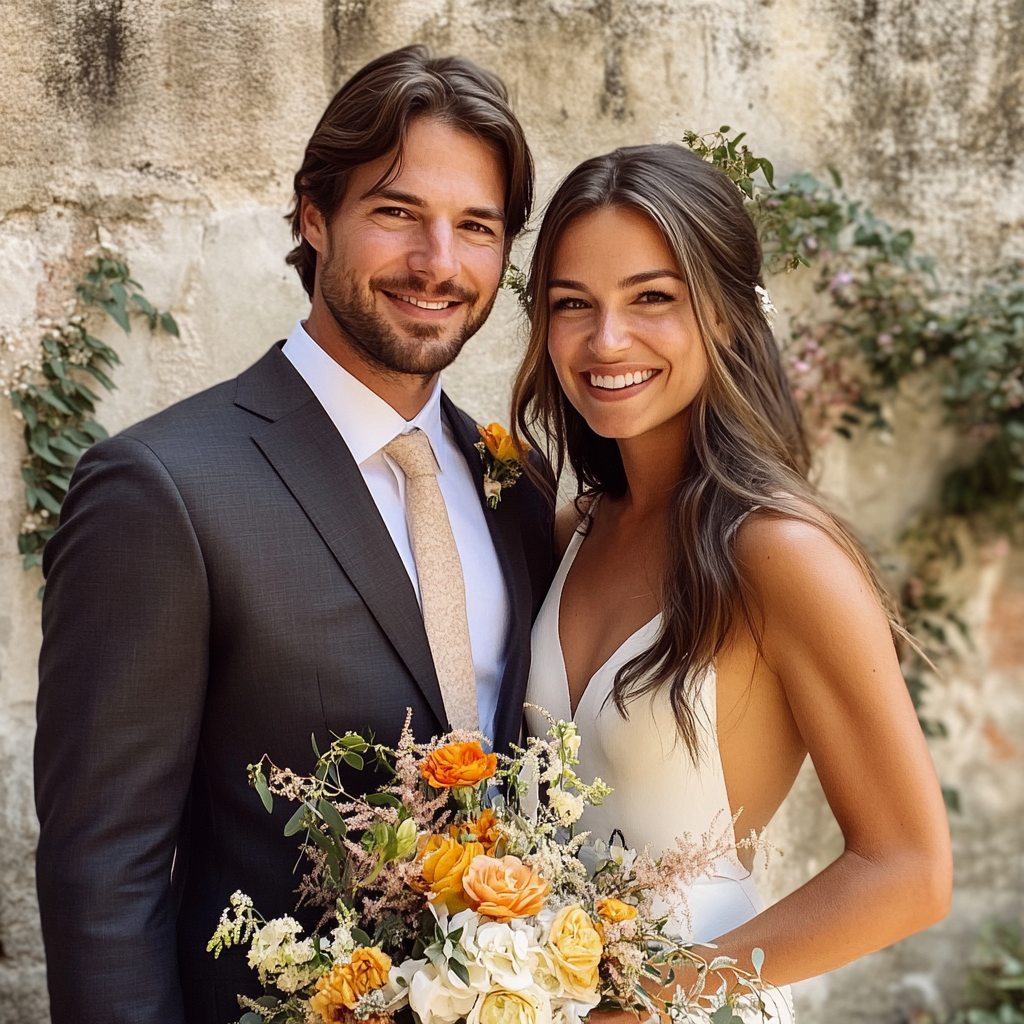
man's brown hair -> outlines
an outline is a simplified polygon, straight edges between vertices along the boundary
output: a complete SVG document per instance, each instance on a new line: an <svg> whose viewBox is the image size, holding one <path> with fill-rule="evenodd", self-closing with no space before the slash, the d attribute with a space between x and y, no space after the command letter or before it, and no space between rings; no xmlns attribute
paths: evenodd
<svg viewBox="0 0 1024 1024"><path fill-rule="evenodd" d="M295 203L289 215L296 244L286 261L296 268L306 292L313 297L317 252L301 235L300 212L302 197L306 197L329 223L343 199L351 170L396 150L395 160L383 178L385 182L400 169L402 147L411 122L427 116L475 137L496 149L505 174L505 256L530 215L533 199L533 163L522 128L511 110L505 84L495 75L459 56L434 58L424 46L413 45L384 54L362 68L346 82L330 102L307 145L304 160L294 179Z"/></svg>

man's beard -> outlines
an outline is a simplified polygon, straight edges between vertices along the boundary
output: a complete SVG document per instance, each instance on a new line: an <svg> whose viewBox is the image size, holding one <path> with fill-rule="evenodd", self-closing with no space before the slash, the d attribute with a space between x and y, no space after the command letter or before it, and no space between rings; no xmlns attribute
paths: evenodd
<svg viewBox="0 0 1024 1024"><path fill-rule="evenodd" d="M456 334L447 340L431 343L431 339L438 339L445 328L441 324L413 323L404 329L405 337L401 336L373 306L373 294L384 290L396 294L425 295L428 289L425 283L415 278L372 278L368 285L369 297L362 296L353 274L332 274L334 260L328 256L320 269L320 289L325 305L348 340L371 365L392 373L430 377L450 365L466 343L486 321L494 302L493 295L476 316L470 316ZM430 301L453 300L463 302L469 310L478 301L479 295L449 283L441 283L430 291Z"/></svg>

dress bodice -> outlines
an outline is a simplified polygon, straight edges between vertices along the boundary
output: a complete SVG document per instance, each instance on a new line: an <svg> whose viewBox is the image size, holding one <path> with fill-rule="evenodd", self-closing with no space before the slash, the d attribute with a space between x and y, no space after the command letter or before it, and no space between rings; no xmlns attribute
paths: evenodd
<svg viewBox="0 0 1024 1024"><path fill-rule="evenodd" d="M614 829L623 834L627 848L647 848L655 856L675 845L676 838L688 833L695 840L709 833L732 837L731 811L718 744L716 676L709 670L694 691L693 706L700 743L699 756L694 760L678 733L667 689L661 688L630 703L625 720L609 699L617 670L653 644L662 623L660 614L629 636L591 678L573 715L559 629L559 614L563 585L585 535L581 530L574 533L533 627L531 672L526 701L547 710L555 719L574 720L581 737L578 773L586 782L598 776L615 791L598 807L588 807L579 826L608 842ZM692 939L707 942L742 924L765 908L750 872L732 855L718 859L713 872L693 885L687 894ZM792 1024L788 990L775 990L775 1024ZM539 712L526 708L527 733L544 736L549 726Z"/></svg>

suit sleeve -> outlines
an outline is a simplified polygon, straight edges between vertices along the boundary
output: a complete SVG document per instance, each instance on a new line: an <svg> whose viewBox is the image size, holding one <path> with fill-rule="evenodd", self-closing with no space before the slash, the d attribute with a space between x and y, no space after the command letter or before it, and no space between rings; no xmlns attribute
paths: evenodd
<svg viewBox="0 0 1024 1024"><path fill-rule="evenodd" d="M181 495L163 464L143 442L122 435L93 447L81 460L64 506L60 527L44 551L46 581L35 753L36 804L41 828L37 859L37 884L46 952L53 1024L185 1024L175 945L175 914L170 885L174 849L196 755L207 681L210 602L202 553Z"/></svg>

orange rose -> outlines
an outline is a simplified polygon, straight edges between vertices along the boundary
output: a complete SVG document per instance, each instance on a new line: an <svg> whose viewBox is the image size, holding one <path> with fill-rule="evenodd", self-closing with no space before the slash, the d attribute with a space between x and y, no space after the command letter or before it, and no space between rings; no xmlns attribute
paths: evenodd
<svg viewBox="0 0 1024 1024"><path fill-rule="evenodd" d="M438 789L456 787L473 786L495 774L497 766L497 755L485 753L478 741L450 744L430 753L419 765L421 774L431 785Z"/></svg>
<svg viewBox="0 0 1024 1024"><path fill-rule="evenodd" d="M634 919L638 916L636 907L614 898L604 898L597 901L595 908L597 915L607 921L617 923Z"/></svg>
<svg viewBox="0 0 1024 1024"><path fill-rule="evenodd" d="M463 887L464 876L472 861L484 853L484 847L478 842L460 843L452 837L431 835L426 841L420 853L422 879L431 899L443 902L453 914L467 908Z"/></svg>
<svg viewBox="0 0 1024 1024"><path fill-rule="evenodd" d="M480 435L484 441L488 450L494 459L501 462L515 462L520 459L522 451L503 427L497 423L492 423L487 427L477 427Z"/></svg>
<svg viewBox="0 0 1024 1024"><path fill-rule="evenodd" d="M481 914L496 920L507 920L534 915L542 909L551 887L536 872L513 855L498 859L482 855L473 860L463 878L463 889L469 906Z"/></svg>
<svg viewBox="0 0 1024 1024"><path fill-rule="evenodd" d="M485 855L493 856L496 845L503 836L496 817L491 809L487 808L483 811L478 819L474 821L466 821L450 826L450 832L454 838L464 834L470 834L483 845Z"/></svg>
<svg viewBox="0 0 1024 1024"><path fill-rule="evenodd" d="M310 1000L310 1008L319 1014L327 1024L333 1024L346 1020L345 1009L354 1010L360 997L375 989L383 988L388 982L391 965L391 959L376 947L355 949L349 963L335 965L328 974L317 980L315 993Z"/></svg>

